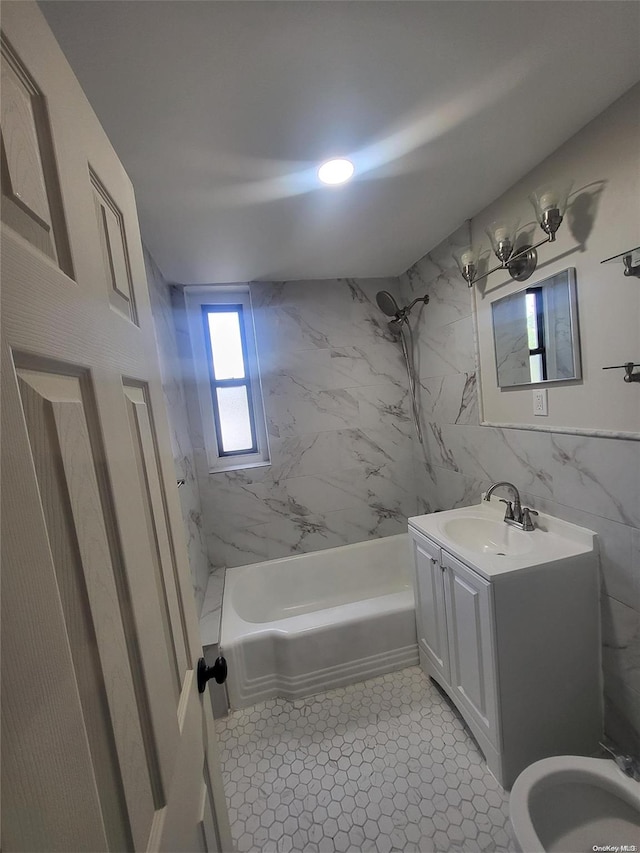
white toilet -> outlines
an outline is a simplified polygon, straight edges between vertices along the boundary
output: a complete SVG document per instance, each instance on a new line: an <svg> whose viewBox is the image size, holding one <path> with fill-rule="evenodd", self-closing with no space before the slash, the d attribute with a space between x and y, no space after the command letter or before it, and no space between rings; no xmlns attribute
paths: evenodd
<svg viewBox="0 0 640 853"><path fill-rule="evenodd" d="M510 797L510 816L516 838L522 853L538 853L544 851L562 853L583 853L587 851L610 850L640 852L640 783L625 775L612 760L570 756L559 756L538 761L525 769L514 783Z"/></svg>

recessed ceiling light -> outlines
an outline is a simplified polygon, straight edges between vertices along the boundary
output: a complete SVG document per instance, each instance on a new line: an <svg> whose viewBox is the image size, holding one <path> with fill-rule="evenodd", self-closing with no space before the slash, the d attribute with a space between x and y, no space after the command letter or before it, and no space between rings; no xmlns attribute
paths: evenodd
<svg viewBox="0 0 640 853"><path fill-rule="evenodd" d="M336 158L323 163L318 170L318 177L323 183L330 184L340 184L349 180L352 176L354 172L354 166L352 162L343 158Z"/></svg>

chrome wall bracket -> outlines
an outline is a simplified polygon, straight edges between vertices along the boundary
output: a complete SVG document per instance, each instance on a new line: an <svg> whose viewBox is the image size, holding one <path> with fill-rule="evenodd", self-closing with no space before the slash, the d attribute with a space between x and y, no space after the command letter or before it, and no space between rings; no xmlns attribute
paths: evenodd
<svg viewBox="0 0 640 853"><path fill-rule="evenodd" d="M615 369L625 369L625 375L622 380L627 383L640 382L640 372L634 372L634 367L640 367L640 363L628 362L622 365L603 367L602 370Z"/></svg>
<svg viewBox="0 0 640 853"><path fill-rule="evenodd" d="M524 245L516 251L516 254L506 262L506 266L512 278L518 281L524 281L528 279L536 269L538 258L537 252L535 247L528 245Z"/></svg>
<svg viewBox="0 0 640 853"><path fill-rule="evenodd" d="M601 261L601 263L621 262L624 266L624 276L629 277L636 277L640 278L640 247L636 247Z"/></svg>

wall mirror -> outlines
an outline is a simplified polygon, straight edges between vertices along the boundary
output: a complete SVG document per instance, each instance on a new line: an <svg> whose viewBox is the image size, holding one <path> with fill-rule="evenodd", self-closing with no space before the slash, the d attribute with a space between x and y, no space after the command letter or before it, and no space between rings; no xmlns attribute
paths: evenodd
<svg viewBox="0 0 640 853"><path fill-rule="evenodd" d="M492 317L497 380L499 388L581 379L581 374L575 276L575 268L569 268L533 285L492 302Z"/></svg>

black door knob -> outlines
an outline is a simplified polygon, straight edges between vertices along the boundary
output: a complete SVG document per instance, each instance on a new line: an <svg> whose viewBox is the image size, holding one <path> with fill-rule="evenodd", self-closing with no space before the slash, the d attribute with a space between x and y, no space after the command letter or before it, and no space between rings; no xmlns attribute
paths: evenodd
<svg viewBox="0 0 640 853"><path fill-rule="evenodd" d="M217 683L221 684L225 682L227 677L227 664L226 660L223 656L219 656L212 667L207 666L204 658L199 658L197 666L197 681L199 693L203 693L209 679L214 678Z"/></svg>

